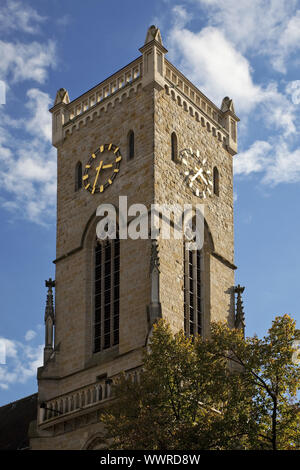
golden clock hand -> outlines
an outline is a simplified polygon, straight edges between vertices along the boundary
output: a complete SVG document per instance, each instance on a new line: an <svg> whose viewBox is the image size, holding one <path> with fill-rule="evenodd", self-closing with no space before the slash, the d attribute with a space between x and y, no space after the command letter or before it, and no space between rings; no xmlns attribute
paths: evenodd
<svg viewBox="0 0 300 470"><path fill-rule="evenodd" d="M92 194L94 194L95 190L95 188L99 175L101 169L103 164L103 161L100 161L100 163L98 167L96 168L97 172L94 182L92 190Z"/></svg>
<svg viewBox="0 0 300 470"><path fill-rule="evenodd" d="M209 184L208 183L207 181L204 177L202 173L202 172L199 174L205 185Z"/></svg>
<svg viewBox="0 0 300 470"><path fill-rule="evenodd" d="M201 167L191 179L191 181L194 181L199 175L201 176L202 171L203 171Z"/></svg>
<svg viewBox="0 0 300 470"><path fill-rule="evenodd" d="M103 169L110 168L114 165L111 164L106 164L108 165L103 165L102 169L103 167Z"/></svg>

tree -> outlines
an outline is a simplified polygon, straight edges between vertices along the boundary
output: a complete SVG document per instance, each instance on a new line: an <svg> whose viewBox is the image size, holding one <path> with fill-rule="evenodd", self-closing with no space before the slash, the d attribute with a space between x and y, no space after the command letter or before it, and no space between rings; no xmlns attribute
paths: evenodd
<svg viewBox="0 0 300 470"><path fill-rule="evenodd" d="M292 361L293 343L297 335L294 321L287 315L275 319L267 335L262 340L256 337L244 339L242 332L219 323L212 324L210 340L205 340L200 337L188 338L181 332L173 335L168 325L162 320L155 324L150 350L145 352L143 370L140 374L139 381L134 381L124 373L113 387L115 397L101 417L105 424L112 443L112 448L125 449L163 450L227 449L299 449L300 435L300 405L297 400L300 378L300 366Z"/></svg>

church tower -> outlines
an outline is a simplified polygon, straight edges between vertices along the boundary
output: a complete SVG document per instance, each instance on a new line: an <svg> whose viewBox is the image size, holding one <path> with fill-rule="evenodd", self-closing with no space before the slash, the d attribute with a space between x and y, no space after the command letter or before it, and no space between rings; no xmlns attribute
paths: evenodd
<svg viewBox="0 0 300 470"><path fill-rule="evenodd" d="M102 408L111 397L111 385L120 372L136 377L142 364L142 353L147 343L154 322L161 316L169 322L174 332L183 328L188 335L199 334L208 337L210 321L223 320L234 326L237 322L235 307L233 215L233 184L232 159L237 151L237 118L232 100L225 97L220 108L213 103L176 68L167 59L159 29L151 25L138 58L71 102L68 93L63 87L57 93L54 105L51 110L53 123L53 144L57 149L57 233L55 281L47 280L48 293L45 317L46 340L43 366L38 369L38 404L37 421L30 428L31 449L95 449L105 445L104 430L99 418ZM204 210L204 244L200 250L186 250L184 239L147 237L135 239L123 236L124 212L120 212L120 199L129 208L134 204L144 205L149 213L153 204L176 206L203 204ZM116 238L99 240L96 233L100 217L97 209L104 204L111 204L116 213ZM243 328L243 316L240 312L238 317L239 327ZM135 214L128 212L127 227Z"/></svg>

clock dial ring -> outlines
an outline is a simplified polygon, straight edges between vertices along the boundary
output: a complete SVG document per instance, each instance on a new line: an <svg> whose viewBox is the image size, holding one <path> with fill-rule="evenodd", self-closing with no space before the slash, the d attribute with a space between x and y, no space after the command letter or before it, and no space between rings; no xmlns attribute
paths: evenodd
<svg viewBox="0 0 300 470"><path fill-rule="evenodd" d="M83 181L84 188L92 194L101 193L105 191L113 182L120 170L120 164L122 160L121 152L119 146L110 143L101 145L91 155L86 164L82 179ZM102 178L103 171L111 169L110 173L106 174L105 182L100 183L99 179L100 173ZM106 159L108 154L110 159L108 163Z"/></svg>
<svg viewBox="0 0 300 470"><path fill-rule="evenodd" d="M207 159L205 158L201 158L198 149L195 153L191 148L185 148L179 152L179 160L182 165L183 171L184 181L189 188L190 188L194 195L200 198L205 199L212 194L212 188L213 184L211 178L211 172L209 168L208 170Z"/></svg>

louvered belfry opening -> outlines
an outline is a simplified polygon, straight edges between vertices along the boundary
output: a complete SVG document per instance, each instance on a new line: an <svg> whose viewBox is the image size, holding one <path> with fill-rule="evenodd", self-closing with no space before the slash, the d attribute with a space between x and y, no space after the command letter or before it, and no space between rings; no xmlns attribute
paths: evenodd
<svg viewBox="0 0 300 470"><path fill-rule="evenodd" d="M119 322L120 300L120 241L118 237L114 240L96 241L95 251L94 306L94 351L95 353L119 344Z"/></svg>
<svg viewBox="0 0 300 470"><path fill-rule="evenodd" d="M201 276L202 270L202 250L190 250L186 248L186 243L184 243L184 331L187 336L193 336L197 334L202 335L203 309L203 300L202 295L203 289Z"/></svg>

